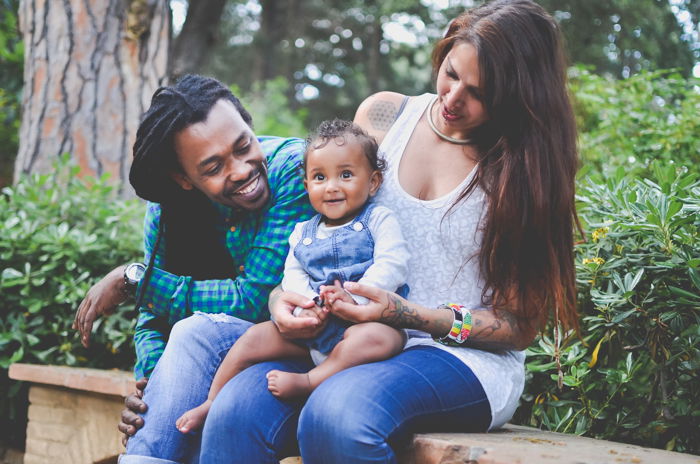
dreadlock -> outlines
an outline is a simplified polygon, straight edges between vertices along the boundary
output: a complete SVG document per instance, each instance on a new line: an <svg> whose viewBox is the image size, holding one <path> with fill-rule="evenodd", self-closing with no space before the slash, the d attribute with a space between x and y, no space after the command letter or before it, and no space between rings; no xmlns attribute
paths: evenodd
<svg viewBox="0 0 700 464"><path fill-rule="evenodd" d="M198 280L235 277L236 273L230 254L216 233L217 212L209 199L196 189L184 190L171 178L170 173L181 170L174 147L174 135L193 124L205 121L212 107L221 99L230 101L247 124L252 127L252 117L228 88L215 79L196 75L185 75L173 86L161 87L154 92L149 109L144 113L136 135L133 152L134 156L129 177L138 197L161 204L161 213L157 243L160 243L161 234L166 230L164 269L177 275L188 275ZM154 263L151 258L149 272ZM157 254L154 248L152 258Z"/></svg>

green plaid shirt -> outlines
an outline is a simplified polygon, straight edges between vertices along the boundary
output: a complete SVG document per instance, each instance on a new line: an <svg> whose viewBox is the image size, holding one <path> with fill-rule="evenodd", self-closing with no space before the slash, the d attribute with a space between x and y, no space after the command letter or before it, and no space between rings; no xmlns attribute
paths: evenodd
<svg viewBox="0 0 700 464"><path fill-rule="evenodd" d="M222 217L221 224L217 226L239 271L235 279L197 281L188 276L178 276L161 269L164 253L164 244L167 234L161 239L149 285L145 290L135 332L136 361L135 370L136 378L149 377L165 347L172 324L198 311L208 313L223 313L254 322L268 319L267 301L270 291L281 281L285 259L288 252L288 238L296 223L308 219L313 213L300 177L300 168L304 146L303 140L272 137L258 137L268 162L268 177L272 197L263 210L232 216L230 208L215 203ZM156 240L160 213L160 204L149 203L145 219L145 258L147 263Z"/></svg>

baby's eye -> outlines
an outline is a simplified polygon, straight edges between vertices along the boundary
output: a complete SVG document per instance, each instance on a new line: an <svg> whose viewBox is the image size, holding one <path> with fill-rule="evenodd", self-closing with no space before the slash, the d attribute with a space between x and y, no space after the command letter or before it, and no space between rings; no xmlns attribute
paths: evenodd
<svg viewBox="0 0 700 464"><path fill-rule="evenodd" d="M348 170L346 170L341 173L341 178L346 179L348 179L352 177L352 172Z"/></svg>
<svg viewBox="0 0 700 464"><path fill-rule="evenodd" d="M321 181L325 180L325 176L322 174L318 173L313 176L313 180L320 181Z"/></svg>

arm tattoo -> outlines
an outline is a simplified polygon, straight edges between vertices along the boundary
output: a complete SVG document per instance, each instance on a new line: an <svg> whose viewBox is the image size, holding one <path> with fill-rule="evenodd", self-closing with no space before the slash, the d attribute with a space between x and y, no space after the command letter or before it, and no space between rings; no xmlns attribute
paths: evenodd
<svg viewBox="0 0 700 464"><path fill-rule="evenodd" d="M398 110L394 103L387 101L379 101L372 103L368 111L368 119L373 129L383 131L387 131L393 123L396 117Z"/></svg>
<svg viewBox="0 0 700 464"><path fill-rule="evenodd" d="M481 318L479 313L486 315L491 311L472 311L473 325L472 333L464 345L485 350L509 350L516 349L515 344L504 339L499 340L500 337L506 337L511 334L520 332L516 318L513 314L507 311L500 310L493 310L491 317Z"/></svg>
<svg viewBox="0 0 700 464"><path fill-rule="evenodd" d="M401 299L395 297L391 297L388 305L381 314L380 321L396 328L404 328L423 329L427 326L428 322L426 319L421 318L416 308L411 308L408 304Z"/></svg>

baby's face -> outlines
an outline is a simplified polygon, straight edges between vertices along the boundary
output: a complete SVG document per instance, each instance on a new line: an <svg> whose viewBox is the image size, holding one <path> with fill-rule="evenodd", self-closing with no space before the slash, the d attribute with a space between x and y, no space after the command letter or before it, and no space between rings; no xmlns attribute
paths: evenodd
<svg viewBox="0 0 700 464"><path fill-rule="evenodd" d="M326 225L341 225L350 221L357 215L364 205L377 190L381 182L381 172L372 169L359 144L354 142L352 138L346 136L346 142L339 146L332 139L322 148L314 149L308 153L306 161L306 172L304 182L311 204L316 211L322 215Z"/></svg>

